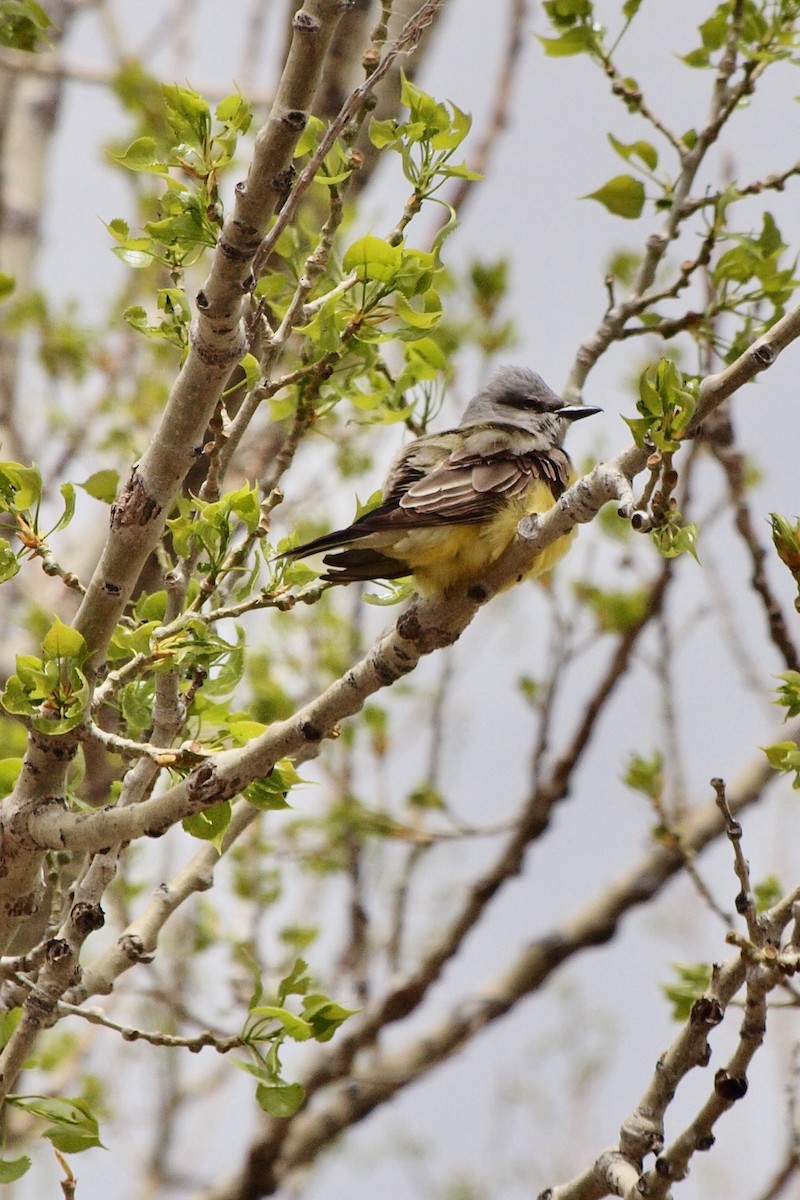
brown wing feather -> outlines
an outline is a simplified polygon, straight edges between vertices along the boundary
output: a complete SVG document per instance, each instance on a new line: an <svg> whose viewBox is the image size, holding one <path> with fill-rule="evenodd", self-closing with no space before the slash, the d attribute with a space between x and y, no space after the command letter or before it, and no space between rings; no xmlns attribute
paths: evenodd
<svg viewBox="0 0 800 1200"><path fill-rule="evenodd" d="M332 582L370 581L377 579L391 579L402 578L408 574L408 567L397 560L365 547L340 550L325 556L324 562L328 570L321 576L324 580Z"/></svg>

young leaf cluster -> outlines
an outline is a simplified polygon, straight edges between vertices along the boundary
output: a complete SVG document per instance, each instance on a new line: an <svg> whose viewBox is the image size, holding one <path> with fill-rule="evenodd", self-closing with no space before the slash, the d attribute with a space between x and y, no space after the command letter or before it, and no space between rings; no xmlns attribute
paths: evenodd
<svg viewBox="0 0 800 1200"><path fill-rule="evenodd" d="M258 977L241 1038L250 1052L251 1062L237 1064L257 1080L256 1099L263 1110L272 1117L285 1118L293 1115L305 1099L305 1090L300 1083L289 1083L282 1077L281 1050L286 1041L323 1043L329 1041L339 1027L355 1010L345 1008L322 993L313 991L307 963L298 957L288 975L279 983L273 1003L263 1003L263 985ZM295 1012L286 1005L290 997L300 997L300 1012Z"/></svg>

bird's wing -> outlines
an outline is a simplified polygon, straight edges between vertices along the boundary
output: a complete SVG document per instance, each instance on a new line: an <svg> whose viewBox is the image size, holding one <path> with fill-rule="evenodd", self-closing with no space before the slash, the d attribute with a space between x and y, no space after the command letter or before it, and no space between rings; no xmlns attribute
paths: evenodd
<svg viewBox="0 0 800 1200"><path fill-rule="evenodd" d="M398 511L391 521L391 526L409 528L446 523L479 523L490 519L506 500L525 491L533 480L541 479L548 483L555 499L568 484L570 469L568 456L558 447L543 452L530 432L512 427L478 426L472 429L437 435L428 447L427 437L411 444L397 462L387 481L382 506L374 512L396 507Z"/></svg>

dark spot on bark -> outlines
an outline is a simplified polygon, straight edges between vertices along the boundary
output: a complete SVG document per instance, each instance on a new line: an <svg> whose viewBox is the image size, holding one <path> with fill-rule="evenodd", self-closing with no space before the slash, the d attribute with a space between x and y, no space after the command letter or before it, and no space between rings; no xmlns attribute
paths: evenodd
<svg viewBox="0 0 800 1200"><path fill-rule="evenodd" d="M384 659L377 657L373 663L376 675L382 686L389 686L393 684L398 677L398 673L392 669Z"/></svg>
<svg viewBox="0 0 800 1200"><path fill-rule="evenodd" d="M118 945L127 958L133 962L147 963L153 960L154 955L146 950L142 941L138 936L132 935L123 935L119 940Z"/></svg>
<svg viewBox="0 0 800 1200"><path fill-rule="evenodd" d="M288 195L291 190L296 174L294 167L290 166L274 176L271 182L271 186L280 196L284 197Z"/></svg>
<svg viewBox="0 0 800 1200"><path fill-rule="evenodd" d="M244 353L244 342L238 336L221 348L217 348L208 344L198 333L197 329L194 325L190 334L190 339L193 350L203 363L214 369L223 369L232 368L241 358ZM219 328L214 331L220 333Z"/></svg>
<svg viewBox="0 0 800 1200"><path fill-rule="evenodd" d="M86 935L104 926L105 920L104 912L100 905L93 905L78 901L73 907L71 913L71 919L79 933Z"/></svg>
<svg viewBox="0 0 800 1200"><path fill-rule="evenodd" d="M307 120L307 115L305 111L301 110L287 110L282 117L282 121L292 129L301 132L305 127Z"/></svg>
<svg viewBox="0 0 800 1200"><path fill-rule="evenodd" d="M417 606L414 605L399 616L397 623L397 630L401 637L413 643L422 637L422 628L418 617Z"/></svg>
<svg viewBox="0 0 800 1200"><path fill-rule="evenodd" d="M715 1143L715 1139L714 1135L709 1133L698 1137L696 1143L696 1149L699 1151L707 1151L711 1149Z"/></svg>
<svg viewBox="0 0 800 1200"><path fill-rule="evenodd" d="M690 1022L694 1025L702 1025L712 1028L721 1023L724 1014L722 1007L718 1000L701 996L693 1005L690 1014Z"/></svg>
<svg viewBox="0 0 800 1200"><path fill-rule="evenodd" d="M748 1085L745 1077L736 1077L731 1075L724 1069L719 1069L714 1078L714 1085L715 1093L721 1098L731 1103L743 1098L747 1091Z"/></svg>
<svg viewBox="0 0 800 1200"><path fill-rule="evenodd" d="M31 915L37 911L41 901L41 895L39 891L34 891L22 896L16 897L7 904L6 909L8 916L14 919L20 919Z"/></svg>
<svg viewBox="0 0 800 1200"><path fill-rule="evenodd" d="M472 584L467 591L467 596L469 600L476 604L482 604L488 599L488 592L484 585L478 584Z"/></svg>
<svg viewBox="0 0 800 1200"><path fill-rule="evenodd" d="M201 311L206 311L211 305L205 292L201 288L196 294L196 302L197 308Z"/></svg>
<svg viewBox="0 0 800 1200"><path fill-rule="evenodd" d="M240 196L244 195L246 192L246 181L241 180L236 183L235 188L235 193Z"/></svg>
<svg viewBox="0 0 800 1200"><path fill-rule="evenodd" d="M323 731L311 722L302 722L299 727L301 735L308 741L313 742L318 742L322 740L324 736Z"/></svg>
<svg viewBox="0 0 800 1200"><path fill-rule="evenodd" d="M186 782L187 796L191 803L199 807L203 807L219 799L220 786L215 765L209 761L196 767L188 777Z"/></svg>
<svg viewBox="0 0 800 1200"><path fill-rule="evenodd" d="M250 272L242 281L240 286L243 293L247 294L251 292L255 286L256 280L254 275Z"/></svg>
<svg viewBox="0 0 800 1200"><path fill-rule="evenodd" d="M57 964L62 962L70 956L71 952L69 944L64 939L53 938L47 944L45 949L47 960L52 964Z"/></svg>
<svg viewBox="0 0 800 1200"><path fill-rule="evenodd" d="M315 32L320 29L320 24L319 20L307 12L300 10L294 16L292 22L293 28L299 31L308 32Z"/></svg>
<svg viewBox="0 0 800 1200"><path fill-rule="evenodd" d="M117 584L110 581L105 581L100 589L105 593L112 596L116 596L120 595L122 590L120 585Z"/></svg>
<svg viewBox="0 0 800 1200"><path fill-rule="evenodd" d="M111 507L110 524L112 531L134 526L146 526L160 514L161 506L148 494L143 480L136 467L134 467L119 496Z"/></svg>
<svg viewBox="0 0 800 1200"><path fill-rule="evenodd" d="M244 241L242 245L238 245L222 237L218 244L219 250L230 262L237 263L249 262L252 258L258 243L257 238L254 242L252 235L248 240ZM248 230L251 228L243 225L242 228Z"/></svg>

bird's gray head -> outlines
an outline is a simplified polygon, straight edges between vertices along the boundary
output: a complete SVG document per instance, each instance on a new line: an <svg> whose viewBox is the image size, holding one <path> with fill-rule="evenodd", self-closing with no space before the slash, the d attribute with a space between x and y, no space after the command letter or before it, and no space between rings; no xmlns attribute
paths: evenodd
<svg viewBox="0 0 800 1200"><path fill-rule="evenodd" d="M560 443L565 427L560 421L571 421L601 411L596 408L580 405L569 405L549 387L537 373L525 367L503 366L493 373L485 386L468 404L461 422L462 426L487 422L507 424L535 431L546 432L550 426L549 418L558 418L552 422L552 438Z"/></svg>

